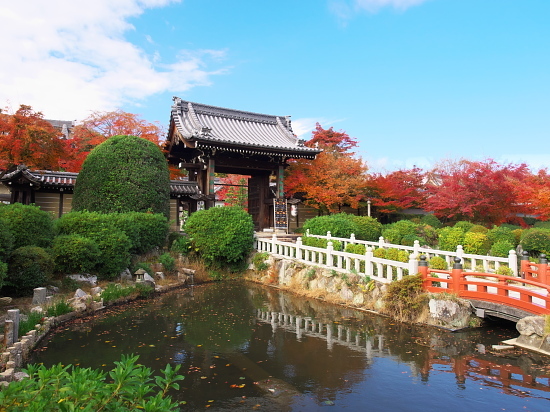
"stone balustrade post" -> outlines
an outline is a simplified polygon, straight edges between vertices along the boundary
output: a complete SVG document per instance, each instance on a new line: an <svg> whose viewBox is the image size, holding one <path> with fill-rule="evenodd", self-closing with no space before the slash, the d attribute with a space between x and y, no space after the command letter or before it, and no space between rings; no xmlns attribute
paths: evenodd
<svg viewBox="0 0 550 412"><path fill-rule="evenodd" d="M372 247L368 246L366 249L365 254L365 276L372 277L373 275L373 265L372 265L374 254L373 256L373 251Z"/></svg>
<svg viewBox="0 0 550 412"><path fill-rule="evenodd" d="M14 342L14 337L13 333L14 329L14 324L13 320L7 320L5 321L4 332L4 341L3 343L5 348L11 347L11 346Z"/></svg>
<svg viewBox="0 0 550 412"><path fill-rule="evenodd" d="M518 276L518 262L517 255L516 251L513 249L509 251L508 260L508 264L509 268L513 271L514 276Z"/></svg>
<svg viewBox="0 0 550 412"><path fill-rule="evenodd" d="M302 260L302 250L301 248L303 244L302 241L302 237L298 237L296 241L296 259L301 260Z"/></svg>
<svg viewBox="0 0 550 412"><path fill-rule="evenodd" d="M333 244L330 240L327 245L326 261L326 265L330 267L333 267L333 255L332 253L334 249L333 246Z"/></svg>
<svg viewBox="0 0 550 412"><path fill-rule="evenodd" d="M415 240L414 242L413 249L413 253L415 256L419 256L420 252L420 244L419 240Z"/></svg>
<svg viewBox="0 0 550 412"><path fill-rule="evenodd" d="M7 311L7 319L12 320L13 322L13 339L12 343L17 342L19 339L19 333L20 317L20 313L19 309L11 309Z"/></svg>

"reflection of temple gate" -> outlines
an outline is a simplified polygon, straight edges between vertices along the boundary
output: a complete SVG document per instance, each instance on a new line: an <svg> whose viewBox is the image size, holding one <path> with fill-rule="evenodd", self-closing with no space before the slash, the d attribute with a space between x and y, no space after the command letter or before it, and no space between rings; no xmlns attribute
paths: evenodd
<svg viewBox="0 0 550 412"><path fill-rule="evenodd" d="M197 182L201 195L197 197L197 201L204 201L206 207L214 207L215 199L214 179L216 173L238 174L252 176L249 180L249 211L252 215L257 231L274 225L271 211L273 207L273 198L280 198L284 196L283 183L283 172L288 160L302 158L313 159L321 151L306 147L293 134L289 118L233 110L193 103L175 97L172 108L167 147L169 152L168 158L170 162L188 170L190 180ZM271 175L276 184L274 190L269 189Z"/></svg>

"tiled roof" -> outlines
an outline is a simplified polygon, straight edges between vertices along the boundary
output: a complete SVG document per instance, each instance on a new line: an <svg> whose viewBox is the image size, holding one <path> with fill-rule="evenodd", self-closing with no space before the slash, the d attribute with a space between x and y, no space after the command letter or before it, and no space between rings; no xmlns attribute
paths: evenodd
<svg viewBox="0 0 550 412"><path fill-rule="evenodd" d="M79 173L38 170L31 171L24 165L20 165L13 171L6 174L0 178L0 182L8 182L18 178L23 177L39 187L52 188L64 188L73 189ZM173 180L170 183L170 195L191 195L200 193L196 182Z"/></svg>
<svg viewBox="0 0 550 412"><path fill-rule="evenodd" d="M189 141L194 141L197 148L204 146L214 147L218 144L226 146L239 146L266 152L289 152L298 153L303 156L314 157L320 150L303 146L303 141L297 139L292 130L290 117L268 115L223 108L185 101L175 97L172 109L172 119L181 137Z"/></svg>

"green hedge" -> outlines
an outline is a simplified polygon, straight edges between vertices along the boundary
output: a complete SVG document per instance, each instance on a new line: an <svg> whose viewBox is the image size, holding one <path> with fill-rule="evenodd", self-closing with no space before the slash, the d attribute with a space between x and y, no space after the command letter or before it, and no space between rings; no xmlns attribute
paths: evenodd
<svg viewBox="0 0 550 412"><path fill-rule="evenodd" d="M465 253L480 255L486 255L491 247L491 243L486 234L477 232L473 232L469 231L464 236L464 242L463 244Z"/></svg>
<svg viewBox="0 0 550 412"><path fill-rule="evenodd" d="M522 234L521 243L523 249L529 251L532 255L536 255L540 253L550 254L550 230L546 229L538 229L535 228L524 231Z"/></svg>
<svg viewBox="0 0 550 412"><path fill-rule="evenodd" d="M209 266L222 268L226 267L231 270L238 270L242 269L247 257L253 248L254 236L254 226L251 215L239 207L214 207L209 209L198 211L190 215L185 224L184 231L187 235L189 240L190 250L204 260Z"/></svg>
<svg viewBox="0 0 550 412"><path fill-rule="evenodd" d="M160 148L148 140L134 136L114 136L99 145L92 150L84 162L75 185L72 207L76 211L88 210L105 213L118 212L147 212L160 213L169 218L169 206L170 180L167 162Z"/></svg>
<svg viewBox="0 0 550 412"><path fill-rule="evenodd" d="M53 219L51 214L42 210L38 207L33 205L25 205L18 203L8 205L0 204L0 219L12 235L12 245L14 249L24 246L37 246L46 248L50 246L53 236Z"/></svg>
<svg viewBox="0 0 550 412"><path fill-rule="evenodd" d="M4 219L0 219L0 262L5 262L9 257L13 249L14 237L11 232L8 228L8 222Z"/></svg>
<svg viewBox="0 0 550 412"><path fill-rule="evenodd" d="M439 230L439 242L438 249L446 251L456 251L457 245L463 245L465 233L464 230L459 227L445 227Z"/></svg>
<svg viewBox="0 0 550 412"><path fill-rule="evenodd" d="M96 242L90 238L74 234L71 235L63 235L55 237L52 247L52 254L55 264L55 271L59 273L87 273L92 272L101 261L101 254L98 246Z"/></svg>
<svg viewBox="0 0 550 412"><path fill-rule="evenodd" d="M316 217L306 220L303 226L304 234L308 229L310 234L317 235L326 235L329 230L333 237L349 238L351 234L359 231L358 227L354 221L353 216L343 213L339 214L336 214Z"/></svg>
<svg viewBox="0 0 550 412"><path fill-rule="evenodd" d="M31 293L34 288L46 286L50 278L54 264L53 260L46 250L40 247L34 246L24 246L14 250L8 263L8 275L5 281L5 285L10 292L18 296L22 296Z"/></svg>

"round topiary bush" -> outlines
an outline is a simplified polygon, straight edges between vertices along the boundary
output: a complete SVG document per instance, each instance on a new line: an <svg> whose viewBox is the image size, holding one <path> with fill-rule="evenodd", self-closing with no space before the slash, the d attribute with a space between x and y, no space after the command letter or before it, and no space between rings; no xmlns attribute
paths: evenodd
<svg viewBox="0 0 550 412"><path fill-rule="evenodd" d="M436 270L446 270L449 268L445 259L439 256L433 256L429 261L429 267Z"/></svg>
<svg viewBox="0 0 550 412"><path fill-rule="evenodd" d="M10 255L13 248L14 238L11 232L8 228L8 222L4 219L0 219L0 262L6 262Z"/></svg>
<svg viewBox="0 0 550 412"><path fill-rule="evenodd" d="M146 212L161 213L169 218L169 204L170 182L167 162L159 147L147 140L136 136L115 136L102 143L92 150L85 160L75 185L72 207L77 211L86 210L104 213L117 212Z"/></svg>
<svg viewBox="0 0 550 412"><path fill-rule="evenodd" d="M516 237L513 231L510 227L504 226L494 226L486 233L491 243L494 244L498 242L508 242L513 244L514 246L517 245L516 241Z"/></svg>
<svg viewBox="0 0 550 412"><path fill-rule="evenodd" d="M540 253L550 254L550 230L546 229L537 229L533 228L523 232L521 240L521 245L523 249L529 251L533 255L537 255Z"/></svg>
<svg viewBox="0 0 550 412"><path fill-rule="evenodd" d="M463 245L464 241L465 232L459 227L445 227L439 230L439 249L447 251L455 251L458 245Z"/></svg>
<svg viewBox="0 0 550 412"><path fill-rule="evenodd" d="M486 255L489 250L491 245L489 240L486 234L477 232L467 232L464 236L464 242L463 244L465 253L480 255Z"/></svg>
<svg viewBox="0 0 550 412"><path fill-rule="evenodd" d="M442 227L442 223L441 222L435 215L431 214L426 214L428 215L424 215L420 220L420 224L428 225L436 229Z"/></svg>
<svg viewBox="0 0 550 412"><path fill-rule="evenodd" d="M227 267L233 270L241 269L253 247L254 237L254 224L250 215L240 207L215 207L205 210L201 210L191 214L185 224L184 231L188 237L191 248L205 263L213 267Z"/></svg>
<svg viewBox="0 0 550 412"><path fill-rule="evenodd" d="M511 250L515 249L514 244L506 240L499 240L492 245L490 250L490 254L491 256L500 257L508 257L510 250Z"/></svg>
<svg viewBox="0 0 550 412"><path fill-rule="evenodd" d="M401 244L402 238L408 235L416 235L416 231L419 226L419 224L409 220L400 220L400 221L387 225L385 225L382 231L382 235L385 240L393 244Z"/></svg>
<svg viewBox="0 0 550 412"><path fill-rule="evenodd" d="M12 245L14 249L24 246L30 246L49 247L53 237L53 220L52 215L36 206L30 205L24 205L20 203L15 203L8 205L0 204L0 220L10 232L12 236Z"/></svg>
<svg viewBox="0 0 550 412"><path fill-rule="evenodd" d="M74 273L90 273L100 261L101 254L95 241L89 238L74 234L72 235L66 235L58 236L54 239L52 247L52 254L55 264L55 271L59 273L69 274Z"/></svg>
<svg viewBox="0 0 550 412"><path fill-rule="evenodd" d="M12 253L8 266L8 275L5 281L5 285L9 288L10 292L18 296L22 296L31 293L34 288L45 286L51 275L53 264L53 260L46 250L40 247L34 246L24 246L17 249Z"/></svg>
<svg viewBox="0 0 550 412"><path fill-rule="evenodd" d="M306 220L303 226L304 233L308 230L310 234L325 236L329 230L332 237L349 238L353 232L354 233L359 231L357 226L354 221L353 217L354 216L342 213L331 215L319 216Z"/></svg>
<svg viewBox="0 0 550 412"><path fill-rule="evenodd" d="M368 241L378 241L382 231L382 224L376 219L372 217L366 216L358 216L348 215L353 217L353 222L355 223L356 227L354 234L356 239Z"/></svg>

